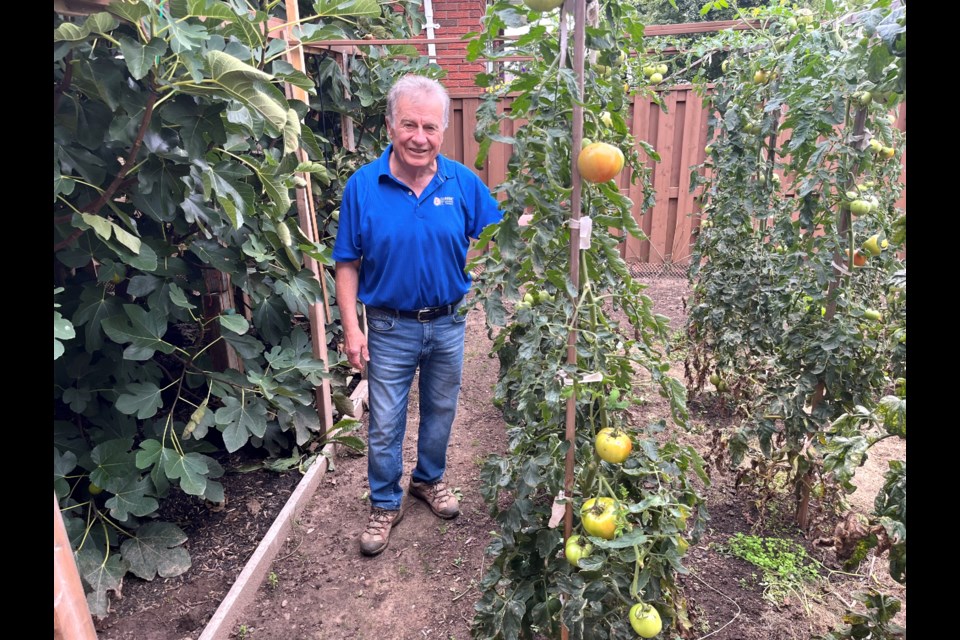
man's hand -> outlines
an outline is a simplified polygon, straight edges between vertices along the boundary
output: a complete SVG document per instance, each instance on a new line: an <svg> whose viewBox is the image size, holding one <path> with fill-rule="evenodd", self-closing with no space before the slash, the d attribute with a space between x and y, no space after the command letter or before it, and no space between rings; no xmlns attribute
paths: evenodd
<svg viewBox="0 0 960 640"><path fill-rule="evenodd" d="M366 336L359 330L345 332L344 345L344 351L351 366L359 370L363 371L365 367L365 363L370 361Z"/></svg>

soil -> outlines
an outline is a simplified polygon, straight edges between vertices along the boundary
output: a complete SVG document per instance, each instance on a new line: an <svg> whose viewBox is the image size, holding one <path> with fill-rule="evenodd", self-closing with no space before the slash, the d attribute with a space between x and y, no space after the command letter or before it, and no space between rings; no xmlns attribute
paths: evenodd
<svg viewBox="0 0 960 640"><path fill-rule="evenodd" d="M232 637L260 640L412 640L416 639L467 640L480 580L488 565L483 551L496 528L480 496L480 467L487 454L506 450L502 416L491 402L498 361L487 356L490 346L480 308L469 313L461 403L449 449L447 480L462 494L461 515L453 520L438 520L423 502L412 499L385 552L374 558L361 557L357 545L369 511L365 457L342 449L293 528L253 603L242 611ZM685 637L721 640L779 640L812 638L838 624L854 592L871 586L902 599L904 606L895 621L905 626L905 588L889 579L886 557L869 556L856 571L841 572L829 541L838 518L813 505L819 517L806 535L792 524L793 500L760 502L747 488L734 488L734 475L714 465L711 485L704 489L710 514L709 528L699 544L690 546L685 563L691 572L679 577L692 625ZM222 479L229 500L219 511L189 499L167 501L162 516L175 521L187 532L193 567L185 576L148 582L128 577L109 615L96 623L101 640L196 640L300 479L299 472L280 474L261 470L248 473L230 473ZM802 545L820 564L820 579L778 598L768 592L758 568L723 551L724 543L736 532L790 539ZM692 430L677 437L708 456L715 431L735 423L713 392L690 396ZM849 507L863 514L870 511L889 459L904 458L904 444L887 440L875 448L855 478L859 489L849 499ZM688 285L684 278L646 278L656 312L670 317L673 330L682 330ZM417 397L413 388L410 427L404 449L406 481L415 459ZM636 409L637 420L670 415L655 393L649 403ZM682 379L682 354L674 354L673 375Z"/></svg>

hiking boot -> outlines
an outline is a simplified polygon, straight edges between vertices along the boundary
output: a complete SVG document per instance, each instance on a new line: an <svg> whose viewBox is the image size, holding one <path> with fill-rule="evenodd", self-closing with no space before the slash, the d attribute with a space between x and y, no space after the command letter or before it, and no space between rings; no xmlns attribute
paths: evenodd
<svg viewBox="0 0 960 640"><path fill-rule="evenodd" d="M371 511L367 525L360 537L360 550L363 555L372 556L377 555L387 548L391 529L401 520L403 513L402 509L393 511L374 507Z"/></svg>
<svg viewBox="0 0 960 640"><path fill-rule="evenodd" d="M432 484L421 483L411 480L409 487L409 494L427 503L434 514L441 518L448 519L456 517L459 513L459 504L457 498L448 488L446 483L442 481Z"/></svg>

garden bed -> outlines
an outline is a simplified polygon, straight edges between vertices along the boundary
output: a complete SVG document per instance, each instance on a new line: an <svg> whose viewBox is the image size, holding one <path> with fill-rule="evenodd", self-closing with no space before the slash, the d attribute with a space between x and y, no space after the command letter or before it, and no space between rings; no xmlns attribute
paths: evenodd
<svg viewBox="0 0 960 640"><path fill-rule="evenodd" d="M496 529L480 496L480 467L485 456L507 447L501 414L491 403L499 363L487 357L490 347L481 311L475 308L468 316L466 363L460 407L449 452L448 479L463 495L461 517L451 521L438 520L422 502L414 501L393 533L389 548L377 558L361 557L357 542L368 513L365 457L340 451L299 517L295 520L253 599L233 612L232 637L285 640L346 638L386 640L441 639L467 640L480 580L490 564L483 551ZM705 489L711 518L705 538L687 552L688 575L680 577L692 625L688 637L720 640L805 640L839 622L853 591L874 585L905 600L905 591L887 575L886 558L869 557L856 572L840 573L828 543L837 518L824 514L806 536L792 526L792 501L768 502L760 509L748 490L735 491L733 475L712 469L713 484ZM191 499L168 501L161 515L178 523L188 534L193 567L184 577L146 582L128 577L110 616L98 623L100 640L197 640L301 477L298 473L257 472L229 474L223 479L229 502L219 512ZM820 578L783 597L774 597L757 567L724 551L730 536L738 532L790 540L802 546L815 561ZM715 432L732 422L712 393L690 399L692 431L678 436L706 455ZM902 456L902 444L890 442L875 451L856 479L860 488L851 498L851 504L863 513L870 509L889 457ZM672 329L680 331L685 315L686 279L656 278L648 280L656 312L670 317ZM647 404L634 408L636 424L669 414L656 393L650 393ZM407 477L415 459L415 427L408 436L404 451ZM673 354L674 376L682 373L682 354ZM416 390L411 396L411 416L416 415ZM905 625L905 607L897 619Z"/></svg>

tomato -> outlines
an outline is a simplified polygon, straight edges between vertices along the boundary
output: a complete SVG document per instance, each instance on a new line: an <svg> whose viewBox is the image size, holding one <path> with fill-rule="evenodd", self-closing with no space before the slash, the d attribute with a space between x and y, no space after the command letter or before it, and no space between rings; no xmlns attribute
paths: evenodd
<svg viewBox="0 0 960 640"><path fill-rule="evenodd" d="M623 431L609 427L600 430L595 439L595 444L596 450L600 458L607 462L618 464L626 460L632 449L632 442L627 434Z"/></svg>
<svg viewBox="0 0 960 640"><path fill-rule="evenodd" d="M871 205L869 201L861 199L856 199L851 202L849 206L851 213L858 215L863 215L869 213L871 209Z"/></svg>
<svg viewBox="0 0 960 640"><path fill-rule="evenodd" d="M853 257L853 264L858 267L861 267L865 265L867 260L867 256L862 253L858 250L855 249Z"/></svg>
<svg viewBox="0 0 960 640"><path fill-rule="evenodd" d="M646 65L642 67L642 72L644 76L648 78L658 71L657 70L656 66Z"/></svg>
<svg viewBox="0 0 960 640"><path fill-rule="evenodd" d="M768 71L761 69L755 72L753 80L755 84L763 84L768 82L770 78L770 75Z"/></svg>
<svg viewBox="0 0 960 640"><path fill-rule="evenodd" d="M617 522L616 501L608 497L599 497L586 500L581 510L581 515L583 527L587 534L609 540L614 538Z"/></svg>
<svg viewBox="0 0 960 640"><path fill-rule="evenodd" d="M720 376L718 374L714 373L709 376L709 382L715 386L717 386L720 384L721 380Z"/></svg>
<svg viewBox="0 0 960 640"><path fill-rule="evenodd" d="M639 637L647 638L651 638L657 635L662 630L662 623L659 612L652 606L643 602L639 602L632 606L629 613L630 624Z"/></svg>
<svg viewBox="0 0 960 640"><path fill-rule="evenodd" d="M883 146L880 152L880 155L887 159L893 158L895 154L895 148Z"/></svg>
<svg viewBox="0 0 960 640"><path fill-rule="evenodd" d="M579 566L579 559L587 557L592 553L593 546L589 541L577 534L574 534L569 537L565 545L565 556L569 563L574 566Z"/></svg>
<svg viewBox="0 0 960 640"><path fill-rule="evenodd" d="M664 63L661 63L656 66L655 72L661 74L661 76L667 74L669 69L668 65Z"/></svg>
<svg viewBox="0 0 960 640"><path fill-rule="evenodd" d="M879 153L883 148L883 146L881 142L875 138L873 138L868 142L868 147L871 151L875 153Z"/></svg>
<svg viewBox="0 0 960 640"><path fill-rule="evenodd" d="M883 317L881 312L877 310L868 308L864 310L864 317L870 320L876 321L878 322L882 321Z"/></svg>
<svg viewBox="0 0 960 640"><path fill-rule="evenodd" d="M524 0L524 3L531 9L538 11L550 11L559 7L562 5L564 0Z"/></svg>
<svg viewBox="0 0 960 640"><path fill-rule="evenodd" d="M863 248L867 250L871 254L875 256L880 255L883 250L889 243L885 239L881 242L879 234L872 235L863 244Z"/></svg>
<svg viewBox="0 0 960 640"><path fill-rule="evenodd" d="M102 488L92 482L88 485L88 490L91 495L97 495L103 492Z"/></svg>
<svg viewBox="0 0 960 640"><path fill-rule="evenodd" d="M582 177L589 182L598 183L607 182L616 176L623 168L625 161L624 155L619 148L604 142L594 142L581 150L577 160L578 167Z"/></svg>
<svg viewBox="0 0 960 640"><path fill-rule="evenodd" d="M613 127L612 117L609 111L603 111L600 116L601 122L608 127Z"/></svg>
<svg viewBox="0 0 960 640"><path fill-rule="evenodd" d="M649 79L652 84L658 84L663 81L663 74L659 73L660 72L656 72L651 75Z"/></svg>

